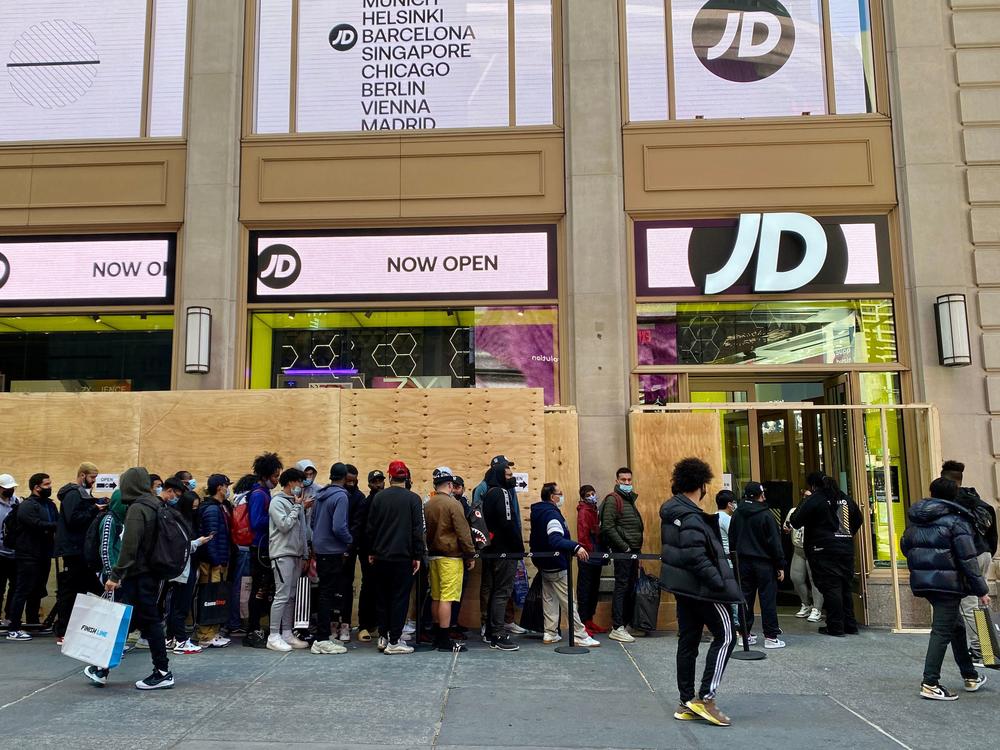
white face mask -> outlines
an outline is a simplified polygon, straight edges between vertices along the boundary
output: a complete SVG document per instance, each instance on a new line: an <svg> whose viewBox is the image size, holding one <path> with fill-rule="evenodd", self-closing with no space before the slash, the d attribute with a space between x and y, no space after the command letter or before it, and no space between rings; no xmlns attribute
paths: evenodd
<svg viewBox="0 0 1000 750"><path fill-rule="evenodd" d="M558 508L562 508L564 504L565 500L565 499L564 495L558 495L556 500L556 505Z"/></svg>
<svg viewBox="0 0 1000 750"><path fill-rule="evenodd" d="M301 486L297 486L292 489L292 494L296 497L300 496L302 493L302 488Z"/></svg>

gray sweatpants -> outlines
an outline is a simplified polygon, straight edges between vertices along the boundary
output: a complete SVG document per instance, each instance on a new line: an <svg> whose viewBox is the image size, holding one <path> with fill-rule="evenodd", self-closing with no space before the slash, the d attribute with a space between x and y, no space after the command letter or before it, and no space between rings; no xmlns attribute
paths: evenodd
<svg viewBox="0 0 1000 750"><path fill-rule="evenodd" d="M979 598L975 596L969 596L962 599L960 605L960 610L965 622L969 647L977 661L982 657L981 647L975 624L974 611L979 605ZM986 578L992 561L992 555L988 551L978 555L977 560L981 574Z"/></svg>
<svg viewBox="0 0 1000 750"><path fill-rule="evenodd" d="M795 548L790 568L791 579L803 606L811 605L814 609L822 610L824 601L822 594L816 585L804 551L800 548Z"/></svg>
<svg viewBox="0 0 1000 750"><path fill-rule="evenodd" d="M275 581L275 593L270 612L270 634L291 633L294 620L294 616L297 586L301 570L302 561L301 557L293 557L289 556L271 560Z"/></svg>

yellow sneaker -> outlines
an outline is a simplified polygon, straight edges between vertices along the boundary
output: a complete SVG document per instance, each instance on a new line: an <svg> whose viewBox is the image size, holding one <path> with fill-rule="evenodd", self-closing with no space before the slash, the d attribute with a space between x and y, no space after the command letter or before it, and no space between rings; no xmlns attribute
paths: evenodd
<svg viewBox="0 0 1000 750"><path fill-rule="evenodd" d="M682 703L678 705L672 717L681 721L691 721L702 720L699 716L690 710L685 704Z"/></svg>
<svg viewBox="0 0 1000 750"><path fill-rule="evenodd" d="M718 726L727 727L731 725L730 719L717 708L714 699L704 699L688 701L686 705L691 711L712 724Z"/></svg>

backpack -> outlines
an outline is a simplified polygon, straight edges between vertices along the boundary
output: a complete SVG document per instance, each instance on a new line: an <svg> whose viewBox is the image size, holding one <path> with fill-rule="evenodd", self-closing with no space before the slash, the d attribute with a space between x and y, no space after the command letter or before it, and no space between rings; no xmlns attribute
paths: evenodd
<svg viewBox="0 0 1000 750"><path fill-rule="evenodd" d="M103 566L101 559L101 526L106 516L109 515L110 511L105 511L94 518L87 530L85 534L83 548L83 554L85 563L90 571L97 572L101 571Z"/></svg>
<svg viewBox="0 0 1000 750"><path fill-rule="evenodd" d="M254 538L254 534L250 524L248 497L250 492L244 492L236 495L233 499L233 510L230 523L230 528L232 543L238 546L250 546Z"/></svg>
<svg viewBox="0 0 1000 750"><path fill-rule="evenodd" d="M19 527L17 517L17 511L21 504L20 502L13 506L3 521L2 526L0 526L0 544L10 549L14 549L14 545L19 531Z"/></svg>
<svg viewBox="0 0 1000 750"><path fill-rule="evenodd" d="M172 580L181 575L188 566L190 555L190 539L187 525L179 512L167 505L158 502L156 512L157 517L155 538L148 559L149 571L163 580Z"/></svg>

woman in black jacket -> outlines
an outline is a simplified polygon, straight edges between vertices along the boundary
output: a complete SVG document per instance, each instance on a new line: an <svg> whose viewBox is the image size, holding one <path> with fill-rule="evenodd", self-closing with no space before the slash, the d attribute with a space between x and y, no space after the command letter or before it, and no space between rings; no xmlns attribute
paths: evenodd
<svg viewBox="0 0 1000 750"><path fill-rule="evenodd" d="M662 548L661 587L675 595L679 631L679 639L676 659L680 703L673 716L679 720L704 719L715 725L730 726L730 720L715 706L715 696L735 642L730 605L743 600L723 549L717 514L707 515L699 505L706 495L714 473L706 463L696 458L687 458L677 463L673 469L672 486L676 494L662 505L660 511ZM694 690L695 669L702 632L707 626L714 639L709 648L700 689L696 697Z"/></svg>
<svg viewBox="0 0 1000 750"><path fill-rule="evenodd" d="M965 626L960 610L962 597L976 595L984 606L989 606L988 586L980 571L975 544L975 517L965 508L955 502L959 492L959 485L950 479L940 478L930 484L931 498L923 500L909 509L908 516L910 523L901 540L901 549L907 560L910 572L910 586L915 596L928 598L933 608L932 628L926 655L920 696L925 699L951 701L959 697L939 684L940 673L945 653L949 644L963 677L965 691L976 692L987 679L976 671L968 647Z"/></svg>

